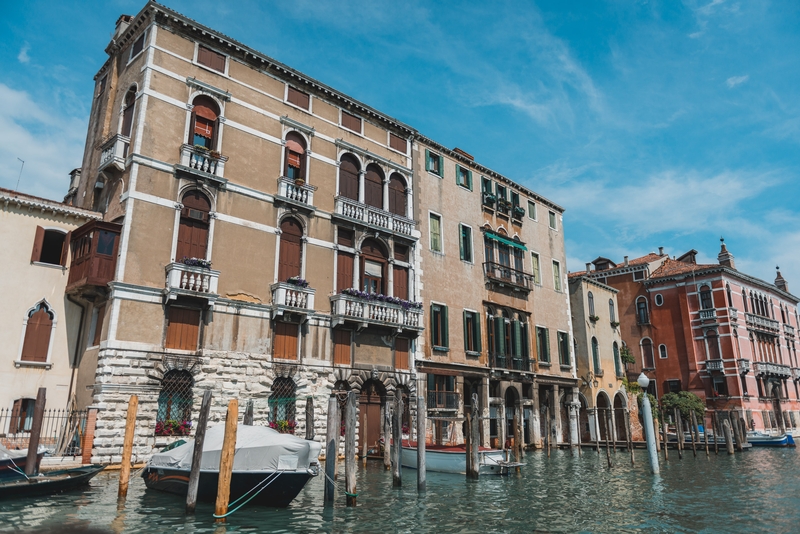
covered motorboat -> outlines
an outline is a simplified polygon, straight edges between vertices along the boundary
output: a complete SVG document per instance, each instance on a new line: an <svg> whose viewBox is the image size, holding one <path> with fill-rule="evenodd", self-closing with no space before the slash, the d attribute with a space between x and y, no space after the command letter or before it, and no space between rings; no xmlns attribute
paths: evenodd
<svg viewBox="0 0 800 534"><path fill-rule="evenodd" d="M243 425L239 424L237 430L236 444L230 490L230 500L234 501L257 486L258 495L250 502L266 506L287 507L310 479L319 472L318 458L321 448L320 443L303 439L290 434L282 434L268 427ZM148 463L142 474L147 488L182 495L187 494L194 444L194 439L170 450L155 454ZM198 489L198 501L214 501L216 497L221 453L224 438L225 424L208 428L204 441Z"/></svg>
<svg viewBox="0 0 800 534"><path fill-rule="evenodd" d="M0 480L11 480L21 478L25 478L25 469L27 461L27 449L19 450L9 450L0 444ZM40 447L37 457L37 466L40 463L44 454L44 449Z"/></svg>
<svg viewBox="0 0 800 534"><path fill-rule="evenodd" d="M425 449L426 465L426 471L460 474L465 474L467 469L467 454L466 445L435 445L427 444ZM478 452L479 462L479 475L494 474L508 474L510 468L522 466L524 464L508 461L508 451L500 449L493 449L480 447ZM417 469L417 443L404 439L401 451L401 465L406 468Z"/></svg>

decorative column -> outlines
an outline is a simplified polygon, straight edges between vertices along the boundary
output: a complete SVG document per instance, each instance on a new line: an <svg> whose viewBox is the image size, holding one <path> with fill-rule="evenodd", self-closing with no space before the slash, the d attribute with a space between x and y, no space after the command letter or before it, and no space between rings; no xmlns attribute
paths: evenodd
<svg viewBox="0 0 800 534"><path fill-rule="evenodd" d="M360 288L359 281L360 283L360 267L361 263L360 258L360 252L357 250L354 255L354 260L352 280L353 282L352 287L358 289Z"/></svg>
<svg viewBox="0 0 800 534"><path fill-rule="evenodd" d="M394 265L395 261L393 257L388 259L387 274L387 286L384 292L387 296L394 296Z"/></svg>
<svg viewBox="0 0 800 534"><path fill-rule="evenodd" d="M412 220L414 219L413 214L413 191L411 187L407 187L405 191L407 200L407 210L406 217Z"/></svg>
<svg viewBox="0 0 800 534"><path fill-rule="evenodd" d="M578 447L579 439L578 440L579 430L579 419L580 403L578 399L578 393L577 388L572 388L572 401L569 405L570 409L570 444L573 449Z"/></svg>
<svg viewBox="0 0 800 534"><path fill-rule="evenodd" d="M358 201L363 204L365 203L365 179L366 171L362 169L359 173L359 184Z"/></svg>
<svg viewBox="0 0 800 534"><path fill-rule="evenodd" d="M530 412L530 420L529 424L532 431L532 439L534 447L538 449L542 448L542 437L540 415L539 388L538 382L534 381L532 387L533 405Z"/></svg>
<svg viewBox="0 0 800 534"><path fill-rule="evenodd" d="M562 442L562 423L559 397L560 393L559 387L557 384L552 386L552 400L551 407L554 419L553 432L555 432L555 436L551 436L552 441L554 444L558 444Z"/></svg>
<svg viewBox="0 0 800 534"><path fill-rule="evenodd" d="M389 181L388 177L383 179L383 208L385 211L389 211Z"/></svg>
<svg viewBox="0 0 800 534"><path fill-rule="evenodd" d="M482 417L481 426L481 445L487 448L490 444L490 422L489 420L490 416L489 393L489 380L488 376L482 378L481 387L481 419Z"/></svg>

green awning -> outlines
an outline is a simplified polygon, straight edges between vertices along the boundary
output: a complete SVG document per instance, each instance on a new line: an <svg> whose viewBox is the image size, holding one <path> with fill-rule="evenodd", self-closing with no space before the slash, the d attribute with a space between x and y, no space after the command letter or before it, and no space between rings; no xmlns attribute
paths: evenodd
<svg viewBox="0 0 800 534"><path fill-rule="evenodd" d="M485 234L485 238L497 241L515 248L525 251L528 249L521 243L517 241L512 240L494 233L486 231Z"/></svg>

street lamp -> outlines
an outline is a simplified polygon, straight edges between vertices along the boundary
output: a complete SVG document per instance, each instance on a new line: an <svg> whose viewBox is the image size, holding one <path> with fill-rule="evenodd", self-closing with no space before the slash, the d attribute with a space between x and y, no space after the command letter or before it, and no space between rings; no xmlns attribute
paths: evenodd
<svg viewBox="0 0 800 534"><path fill-rule="evenodd" d="M660 470L657 456L655 438L651 406L647 392L647 388L651 380L642 372L637 379L638 385L642 388L643 392L642 406L646 438L646 441L651 468L653 474L658 474Z"/></svg>

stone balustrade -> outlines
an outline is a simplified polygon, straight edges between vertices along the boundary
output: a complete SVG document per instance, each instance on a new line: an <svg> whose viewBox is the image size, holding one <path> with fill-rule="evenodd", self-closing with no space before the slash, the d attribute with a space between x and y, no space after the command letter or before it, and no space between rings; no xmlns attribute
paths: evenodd
<svg viewBox="0 0 800 534"><path fill-rule="evenodd" d="M788 324L784 324L783 326L785 335L793 337L795 336L795 328L792 326Z"/></svg>
<svg viewBox="0 0 800 534"><path fill-rule="evenodd" d="M130 138L118 134L111 137L101 145L101 154L98 171L102 171L110 166L112 166L122 172L125 168L125 162L129 152Z"/></svg>
<svg viewBox="0 0 800 534"><path fill-rule="evenodd" d="M279 282L271 286L272 301L273 307L294 308L304 310L314 310L315 289L307 288L286 282Z"/></svg>
<svg viewBox="0 0 800 534"><path fill-rule="evenodd" d="M712 320L717 318L716 310L712 308L713 309L703 309L699 311L699 316L701 320Z"/></svg>
<svg viewBox="0 0 800 534"><path fill-rule="evenodd" d="M790 367L785 365L768 362L753 362L755 374L760 376L767 375L784 378L788 378L792 376L792 372Z"/></svg>
<svg viewBox="0 0 800 534"><path fill-rule="evenodd" d="M747 326L757 330L760 330L772 333L779 333L779 325L778 321L750 313L745 314Z"/></svg>
<svg viewBox="0 0 800 534"><path fill-rule="evenodd" d="M310 207L314 207L313 199L314 187L306 184L300 185L290 178L284 177L280 177L278 181L278 196L294 203Z"/></svg>
<svg viewBox="0 0 800 534"><path fill-rule="evenodd" d="M748 359L740 359L738 360L737 360L739 372L742 374L744 374L748 373L751 369L751 361Z"/></svg>
<svg viewBox="0 0 800 534"><path fill-rule="evenodd" d="M185 265L181 263L170 263L166 268L166 291L170 299L175 299L180 294L195 296L205 296L211 301L215 300L217 296L219 275L221 272L206 268Z"/></svg>
<svg viewBox="0 0 800 534"><path fill-rule="evenodd" d="M344 217L356 220L370 226L387 230L400 235L411 236L415 226L414 221L403 216L397 215L381 209L365 205L357 201L340 196L337 196L335 202L335 213Z"/></svg>
<svg viewBox="0 0 800 534"><path fill-rule="evenodd" d="M181 154L180 165L187 169L213 175L220 178L224 177L224 165L228 158L215 152L202 149L188 144L181 145Z"/></svg>
<svg viewBox="0 0 800 534"><path fill-rule="evenodd" d="M724 371L724 362L720 359L715 359L713 360L706 360L706 370L710 372L719 371Z"/></svg>
<svg viewBox="0 0 800 534"><path fill-rule="evenodd" d="M423 311L414 307L406 309L398 304L378 301L350 295L339 294L330 297L332 308L332 314L339 320L348 320L379 325L388 325L403 329L422 330L424 326L422 321Z"/></svg>

